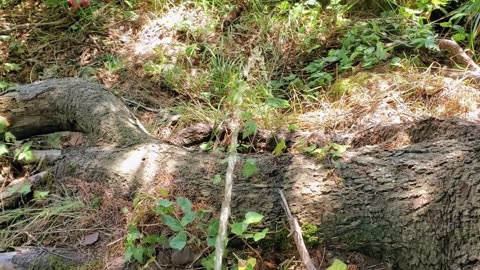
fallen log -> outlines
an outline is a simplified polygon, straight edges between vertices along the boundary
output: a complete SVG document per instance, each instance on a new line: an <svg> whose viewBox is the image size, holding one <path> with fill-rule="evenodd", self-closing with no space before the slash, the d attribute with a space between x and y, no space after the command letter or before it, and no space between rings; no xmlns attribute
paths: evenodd
<svg viewBox="0 0 480 270"><path fill-rule="evenodd" d="M237 167L231 214L239 216L248 211L256 211L264 214L268 226L283 221L284 216L277 188L282 189L293 213L302 224L318 225L318 236L324 245L347 250L356 250L389 262L397 269L478 269L480 265L480 221L478 217L480 205L480 123L452 119L446 120L429 118L421 121L389 127L383 127L359 134L352 141L352 148L333 164L327 159L322 161L303 155L240 155L240 159L253 158L257 160L258 173L248 178L242 177ZM91 141L91 146L67 148L55 163L52 172L59 180L68 175L105 183L123 196L130 197L139 192L153 193L160 188L170 190L173 195L178 190L194 201L209 202L219 210L223 188L212 183L213 176L224 171L226 166L219 161L225 158L223 154L194 151L163 143L149 136L136 119L117 98L100 85L77 79L60 79L45 81L12 89L0 97L0 114L10 121L10 130L17 136L24 137L47 132L70 130L83 131ZM390 143L397 137L397 143Z"/></svg>

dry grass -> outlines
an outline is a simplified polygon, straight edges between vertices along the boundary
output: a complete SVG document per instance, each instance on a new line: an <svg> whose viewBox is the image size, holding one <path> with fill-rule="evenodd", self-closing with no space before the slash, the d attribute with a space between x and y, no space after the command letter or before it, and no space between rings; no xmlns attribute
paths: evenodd
<svg viewBox="0 0 480 270"><path fill-rule="evenodd" d="M480 113L478 106L480 99L480 94L478 86L469 83L468 81L441 76L429 72L405 71L392 72L384 73L362 72L337 81L326 93L323 100L319 102L319 109L298 116L299 123L304 129L316 130L320 128L329 132L354 133L379 125L386 125L399 124L429 117L437 117L441 118L456 117L474 121L479 119Z"/></svg>

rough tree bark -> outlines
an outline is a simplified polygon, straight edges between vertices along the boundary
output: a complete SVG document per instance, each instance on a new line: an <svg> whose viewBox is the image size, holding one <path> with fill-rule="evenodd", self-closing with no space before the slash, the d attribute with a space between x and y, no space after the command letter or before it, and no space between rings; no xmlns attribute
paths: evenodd
<svg viewBox="0 0 480 270"><path fill-rule="evenodd" d="M268 224L281 221L284 217L276 187L283 189L292 210L300 222L318 225L320 236L325 244L362 252L390 262L398 269L480 269L480 124L458 120L426 119L422 121L397 126L381 127L358 134L351 142L352 147L334 169L328 161L321 162L305 156L286 154L278 157L266 155L247 155L257 159L258 173L246 180L239 175L235 181L233 204L233 215L241 215L250 210L260 212L266 216ZM73 130L85 132L92 140L92 146L66 149L52 170L58 178L73 176L105 183L127 197L139 192L151 192L160 188L178 191L194 200L201 200L220 205L222 187L212 184L211 177L225 169L220 160L224 158L223 154L197 152L157 141L149 136L130 112L117 98L98 84L77 79L62 79L45 81L18 87L0 96L0 114L10 120L10 130L19 138L61 130Z"/></svg>

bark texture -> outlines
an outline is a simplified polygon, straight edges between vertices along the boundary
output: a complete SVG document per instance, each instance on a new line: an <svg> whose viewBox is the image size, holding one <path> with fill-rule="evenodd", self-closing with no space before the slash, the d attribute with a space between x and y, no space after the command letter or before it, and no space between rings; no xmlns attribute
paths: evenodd
<svg viewBox="0 0 480 270"><path fill-rule="evenodd" d="M343 249L356 250L391 262L396 269L480 269L480 124L455 120L426 119L422 121L399 126L381 127L359 134L352 141L352 147L335 166L329 160L319 161L307 156L286 154L278 157L263 155L242 155L241 159L256 158L259 172L250 178L236 177L235 182L232 214L241 216L248 211L257 211L265 215L268 223L284 222L284 215L276 188L283 189L293 214L297 216L300 222L317 225L322 243ZM208 202L218 208L222 197L222 187L213 184L211 180L215 174L222 173L226 166L221 160L225 157L220 153L195 152L157 141L147 136L138 125L136 120L118 100L101 86L78 79L63 79L46 81L13 89L0 98L0 114L7 117L15 134L32 135L24 129L34 121L25 122L24 117L36 117L37 132L71 129L83 131L97 142L97 146L68 149L57 162L53 170L58 177L74 176L106 183L124 196L165 188L195 200ZM99 139L110 144L98 144ZM38 115L49 115L44 118Z"/></svg>

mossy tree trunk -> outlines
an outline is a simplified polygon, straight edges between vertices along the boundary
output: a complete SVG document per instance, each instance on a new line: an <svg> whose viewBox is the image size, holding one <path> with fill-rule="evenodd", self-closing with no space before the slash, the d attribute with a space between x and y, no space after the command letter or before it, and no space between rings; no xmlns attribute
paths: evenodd
<svg viewBox="0 0 480 270"><path fill-rule="evenodd" d="M479 124L454 120L427 119L419 122L389 127L380 127L357 135L352 142L352 147L334 169L328 161L320 162L307 156L286 154L281 156L259 155L243 155L242 159L253 158L257 160L258 173L248 179L241 177L239 167L234 190L233 215L242 215L248 211L258 211L266 216L267 224L273 224L285 218L276 188L284 189L292 211L302 223L317 225L320 238L324 244L346 249L355 250L392 262L397 269L479 269L480 265L480 151L480 128ZM223 173L225 166L219 161L225 157L221 154L191 151L155 140L146 133L136 119L118 99L100 85L77 79L62 79L45 81L18 87L0 96L0 114L8 119L11 124L10 129L17 137L23 137L63 130L83 131L91 140L92 146L66 149L52 170L59 180L68 175L105 183L126 197L142 192L150 193L161 188L180 192L194 201L212 202L212 206L218 207L221 201L223 187L213 184L211 180L216 173Z"/></svg>

